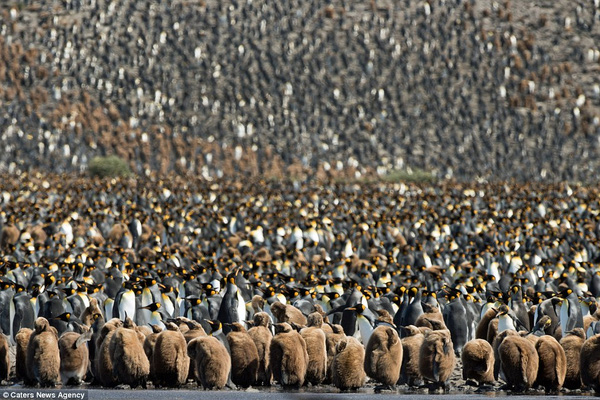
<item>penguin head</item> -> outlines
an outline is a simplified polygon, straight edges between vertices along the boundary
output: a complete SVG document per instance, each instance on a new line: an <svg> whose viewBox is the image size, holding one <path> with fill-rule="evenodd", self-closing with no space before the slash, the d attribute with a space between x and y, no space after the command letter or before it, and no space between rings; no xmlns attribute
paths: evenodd
<svg viewBox="0 0 600 400"><path fill-rule="evenodd" d="M276 335L277 334L282 333L292 332L293 329L291 325L287 323L283 322L285 323L278 323L273 325L275 330Z"/></svg>
<svg viewBox="0 0 600 400"><path fill-rule="evenodd" d="M69 322L71 318L72 314L69 312L65 312L53 318L56 319L61 320L65 322Z"/></svg>
<svg viewBox="0 0 600 400"><path fill-rule="evenodd" d="M207 320L207 321L210 326L212 331L211 333L214 333L222 329L222 323L218 320Z"/></svg>
<svg viewBox="0 0 600 400"><path fill-rule="evenodd" d="M509 314L510 310L508 306L504 304L503 304L498 307L498 316L504 316Z"/></svg>
<svg viewBox="0 0 600 400"><path fill-rule="evenodd" d="M366 308L364 304L360 303L357 304L357 305L353 307L347 308L347 310L354 311L358 314L361 315L362 315Z"/></svg>
<svg viewBox="0 0 600 400"><path fill-rule="evenodd" d="M145 306L141 307L141 309L144 309L149 310L153 312L157 311L161 306L161 304L156 302L154 302Z"/></svg>

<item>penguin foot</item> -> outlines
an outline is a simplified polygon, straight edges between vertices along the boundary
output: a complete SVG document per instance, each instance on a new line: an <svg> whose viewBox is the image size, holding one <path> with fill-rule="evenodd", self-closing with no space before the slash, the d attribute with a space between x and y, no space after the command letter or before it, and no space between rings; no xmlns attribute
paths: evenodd
<svg viewBox="0 0 600 400"><path fill-rule="evenodd" d="M379 386L375 386L374 391L376 393L380 393L383 391L395 391L396 389L395 385L377 385Z"/></svg>
<svg viewBox="0 0 600 400"><path fill-rule="evenodd" d="M465 383L467 385L477 387L479 386L479 383L471 379L467 379Z"/></svg>

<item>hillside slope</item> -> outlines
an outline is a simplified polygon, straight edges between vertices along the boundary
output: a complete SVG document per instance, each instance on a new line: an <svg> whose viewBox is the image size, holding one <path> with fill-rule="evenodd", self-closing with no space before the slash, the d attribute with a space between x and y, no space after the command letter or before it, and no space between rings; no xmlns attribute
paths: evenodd
<svg viewBox="0 0 600 400"><path fill-rule="evenodd" d="M0 4L0 171L12 172L37 168L58 172L83 170L93 155L116 154L128 160L133 170L141 174L177 172L216 177L241 171L249 175L275 176L315 174L319 177L381 173L409 167L425 169L441 177L544 180L597 180L600 163L599 1L544 0L528 1L430 1L212 0L86 0L10 1Z"/></svg>

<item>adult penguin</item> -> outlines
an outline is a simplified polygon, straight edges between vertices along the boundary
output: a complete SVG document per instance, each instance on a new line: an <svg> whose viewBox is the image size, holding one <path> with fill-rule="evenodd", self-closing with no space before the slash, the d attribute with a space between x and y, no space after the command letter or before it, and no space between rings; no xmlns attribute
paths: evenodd
<svg viewBox="0 0 600 400"><path fill-rule="evenodd" d="M403 314L400 319L400 326L416 325L415 324L417 320L424 312L421 302L422 294L418 287L414 286L408 289L408 303L403 310Z"/></svg>
<svg viewBox="0 0 600 400"><path fill-rule="evenodd" d="M31 296L19 288L15 294L9 307L12 305L14 306L14 314L12 309L9 310L9 315L13 316L11 323L12 331L12 335L14 335L22 328L34 328L34 322L36 317L31 302Z"/></svg>
<svg viewBox="0 0 600 400"><path fill-rule="evenodd" d="M460 291L455 291L448 296L448 302L445 306L443 312L444 320L447 327L450 332L452 338L452 342L454 346L454 351L457 356L461 356L460 355L464 346L468 340L468 334L469 330L467 318L467 313L464 305L460 298Z"/></svg>
<svg viewBox="0 0 600 400"><path fill-rule="evenodd" d="M529 320L528 309L524 302L522 288L520 285L512 285L510 289L510 298L508 304L509 308L511 308L522 325L527 331L531 331L530 318Z"/></svg>
<svg viewBox="0 0 600 400"><path fill-rule="evenodd" d="M560 325L562 332L562 337L566 336L567 332L571 331L576 328L584 328L583 318L577 295L575 293L570 287L560 292L559 296L562 298L562 302L560 310Z"/></svg>
<svg viewBox="0 0 600 400"><path fill-rule="evenodd" d="M163 320L166 321L170 317L163 311L161 303L155 302L139 308L142 310L146 310L150 311L149 319L145 324L152 325L157 325L163 329L165 329L165 325Z"/></svg>
<svg viewBox="0 0 600 400"><path fill-rule="evenodd" d="M359 330L353 335L356 337L358 333L363 344L363 346L367 344L373 331L373 326L375 322L375 316L363 303L358 303L355 307L351 307L347 309L356 313L356 324ZM349 337L348 333L346 333Z"/></svg>
<svg viewBox="0 0 600 400"><path fill-rule="evenodd" d="M134 284L130 281L125 281L122 288L119 291L115 297L114 302L112 308L112 318L117 318L124 321L126 317L132 318L134 321L136 318L136 313L137 309L136 298L134 290ZM109 316L105 317L108 318Z"/></svg>
<svg viewBox="0 0 600 400"><path fill-rule="evenodd" d="M228 275L226 279L226 290L219 309L218 318L216 318L224 324L230 324L238 321L243 327L246 316L246 310L244 298L242 297L242 293L236 284L236 276L239 270L239 269L234 273ZM229 333L231 330L231 325L224 325L223 329L225 334Z"/></svg>

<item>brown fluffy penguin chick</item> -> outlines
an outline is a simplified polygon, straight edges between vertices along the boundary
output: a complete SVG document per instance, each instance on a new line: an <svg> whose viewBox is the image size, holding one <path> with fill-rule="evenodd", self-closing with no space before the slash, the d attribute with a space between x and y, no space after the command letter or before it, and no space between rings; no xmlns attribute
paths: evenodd
<svg viewBox="0 0 600 400"><path fill-rule="evenodd" d="M88 369L89 363L89 352L87 343L92 337L93 331L89 330L82 334L74 332L65 332L59 339L58 343L60 355L60 374L63 385L79 385L84 379Z"/></svg>
<svg viewBox="0 0 600 400"><path fill-rule="evenodd" d="M497 381L499 377L505 378L502 374L501 367L501 363L498 349L503 340L508 336L514 335L518 335L517 331L511 330L506 330L495 336L492 346L494 358L494 377Z"/></svg>
<svg viewBox="0 0 600 400"><path fill-rule="evenodd" d="M453 344L451 338L450 331L446 329L440 330L429 331L425 336L419 356L419 371L423 378L440 385L445 388L446 381L448 380L454 368L456 361Z"/></svg>
<svg viewBox="0 0 600 400"><path fill-rule="evenodd" d="M567 366L565 380L563 386L568 389L573 390L580 389L582 385L580 371L580 356L582 347L585 341L585 334L582 328L575 328L560 340L560 344L563 348L565 352Z"/></svg>
<svg viewBox="0 0 600 400"><path fill-rule="evenodd" d="M424 313L418 317L414 324L415 326L420 327L426 327L433 330L440 329L447 329L444 321L443 316L439 308L428 304L423 304Z"/></svg>
<svg viewBox="0 0 600 400"><path fill-rule="evenodd" d="M308 355L305 342L301 335L296 331L287 323L275 324L276 334L271 341L270 352L270 362L273 378L277 382L286 387L299 387L304 384L308 362Z"/></svg>
<svg viewBox="0 0 600 400"><path fill-rule="evenodd" d="M96 366L95 371L95 377L102 386L111 387L116 386L118 383L113 374L113 366L110 348L110 344L113 336L117 329L121 327L123 324L121 320L117 318L113 318L105 323L100 332L100 336L97 338L96 351L96 358L95 362Z"/></svg>
<svg viewBox="0 0 600 400"><path fill-rule="evenodd" d="M188 375L190 360L187 354L187 344L183 335L175 323L170 322L166 322L165 325L167 329L158 334L153 353L152 362L154 373L154 379L153 383L158 386L169 387L177 387L186 383Z"/></svg>
<svg viewBox="0 0 600 400"><path fill-rule="evenodd" d="M542 335L538 340L535 347L538 354L539 362L536 384L543 386L547 392L560 390L564 383L567 367L566 355L564 350L556 339L549 335Z"/></svg>
<svg viewBox="0 0 600 400"><path fill-rule="evenodd" d="M363 368L365 355L365 351L363 346L355 337L346 337L339 343L333 360L332 369L332 382L334 386L342 390L355 390L363 386L366 379L366 375Z"/></svg>
<svg viewBox="0 0 600 400"><path fill-rule="evenodd" d="M225 346L217 339L211 336L199 336L188 343L187 347L188 355L194 364L195 378L198 383L202 385L204 389L221 389L226 386L231 368L231 358Z"/></svg>
<svg viewBox="0 0 600 400"><path fill-rule="evenodd" d="M199 322L183 317L179 317L175 320L179 323L180 331L182 326L187 326L187 330L182 332L185 339L188 344L194 339L198 337L203 337L207 336L205 330ZM190 364L188 370L188 379L195 379L196 375L195 370L195 362L190 357Z"/></svg>
<svg viewBox="0 0 600 400"><path fill-rule="evenodd" d="M260 385L270 385L271 377L271 373L269 361L270 355L270 347L272 339L272 334L268 327L270 322L270 318L268 314L264 312L257 312L253 318L254 326L248 330L248 333L254 342L257 349L259 362L257 373L257 379L256 383Z"/></svg>
<svg viewBox="0 0 600 400"><path fill-rule="evenodd" d="M102 313L98 305L98 302L96 298L90 298L88 307L84 310L80 318L83 324L89 327L94 323L96 314L102 314Z"/></svg>
<svg viewBox="0 0 600 400"><path fill-rule="evenodd" d="M207 336L206 332L200 323L196 321L183 317L178 317L176 320L180 327L180 330L183 334L186 341L188 343L196 337ZM181 329L182 324L188 328L185 332Z"/></svg>
<svg viewBox="0 0 600 400"><path fill-rule="evenodd" d="M327 336L328 333L333 333L333 329L332 328L327 322L327 314L319 304L316 304L312 307L314 307L314 312L321 314L323 322L321 328Z"/></svg>
<svg viewBox="0 0 600 400"><path fill-rule="evenodd" d="M320 313L313 312L308 316L307 323L308 326L300 331L301 336L305 340L308 356L308 362L306 376L306 381L314 385L319 385L326 379L327 359L326 336L321 327L323 323L323 318Z"/></svg>
<svg viewBox="0 0 600 400"><path fill-rule="evenodd" d="M113 373L116 379L119 383L126 384L134 388L140 386L145 388L150 371L150 363L144 351L143 346L138 333L135 329L121 327L116 329L110 340L109 351L112 357Z"/></svg>
<svg viewBox="0 0 600 400"><path fill-rule="evenodd" d="M48 320L42 317L38 317L35 321L34 326L34 330L29 341L27 351L27 367L34 383L38 384L42 387L51 387L56 385L60 380L60 357L58 345L58 334L56 329L49 324Z"/></svg>
<svg viewBox="0 0 600 400"><path fill-rule="evenodd" d="M534 346L530 340L519 335L510 335L504 338L498 347L498 351L502 370L508 386L517 391L523 391L532 387L536 380L539 364L538 354Z"/></svg>
<svg viewBox="0 0 600 400"><path fill-rule="evenodd" d="M281 302L275 301L271 306L271 311L279 323L287 323L291 324L293 323L300 326L304 326L307 324L307 320L300 310L295 307L291 305L282 304Z"/></svg>
<svg viewBox="0 0 600 400"><path fill-rule="evenodd" d="M153 355L154 349L158 336L162 331L161 327L157 325L151 325L152 333L146 336L143 345L145 353L149 361L153 359ZM154 382L154 366L152 362L150 365L150 372L149 379Z"/></svg>
<svg viewBox="0 0 600 400"><path fill-rule="evenodd" d="M463 372L462 374L463 379L476 381L479 385L494 382L494 356L492 346L484 339L473 339L465 344L461 356Z"/></svg>
<svg viewBox="0 0 600 400"><path fill-rule="evenodd" d="M326 378L325 382L330 383L332 375L332 368L333 359L336 353L337 346L341 340L343 340L346 336L341 325L335 324L330 326L333 332L329 333L326 333L327 362L327 371Z"/></svg>
<svg viewBox="0 0 600 400"><path fill-rule="evenodd" d="M499 319L495 318L490 321L488 325L487 338L488 343L492 344L492 347L495 339L498 334L498 329Z"/></svg>
<svg viewBox="0 0 600 400"><path fill-rule="evenodd" d="M8 337L2 333L0 333L0 381L7 381L10 375L11 363L9 349L9 344Z"/></svg>
<svg viewBox="0 0 600 400"><path fill-rule="evenodd" d="M410 325L403 328L405 336L401 341L403 349L403 355L400 379L399 382L401 384L405 383L411 386L417 386L421 384L422 380L422 376L419 370L420 350L424 340L424 333L417 327L413 325Z"/></svg>
<svg viewBox="0 0 600 400"><path fill-rule="evenodd" d="M580 373L583 386L592 389L596 392L600 392L600 334L596 334L585 341L581 349L580 358Z"/></svg>
<svg viewBox="0 0 600 400"><path fill-rule="evenodd" d="M27 349L30 337L34 330L27 328L21 328L18 332L15 337L16 344L15 361L15 372L17 380L23 380L26 384L30 384L32 379L28 371L27 366Z"/></svg>
<svg viewBox="0 0 600 400"><path fill-rule="evenodd" d="M255 343L241 323L236 322L231 324L232 331L228 333L227 338L231 354L231 369L232 373L231 375L233 383L242 387L247 387L255 384L259 362L257 349Z"/></svg>
<svg viewBox="0 0 600 400"><path fill-rule="evenodd" d="M399 380L403 354L403 346L396 330L392 326L386 325L380 325L374 329L366 346L365 353L364 369L367 375L374 380L392 388Z"/></svg>
<svg viewBox="0 0 600 400"><path fill-rule="evenodd" d="M495 308L490 308L484 313L479 322L476 328L475 337L477 339L482 339L487 340L488 336L488 332L489 326L491 321L495 319L499 311ZM487 342L490 344L492 342Z"/></svg>

